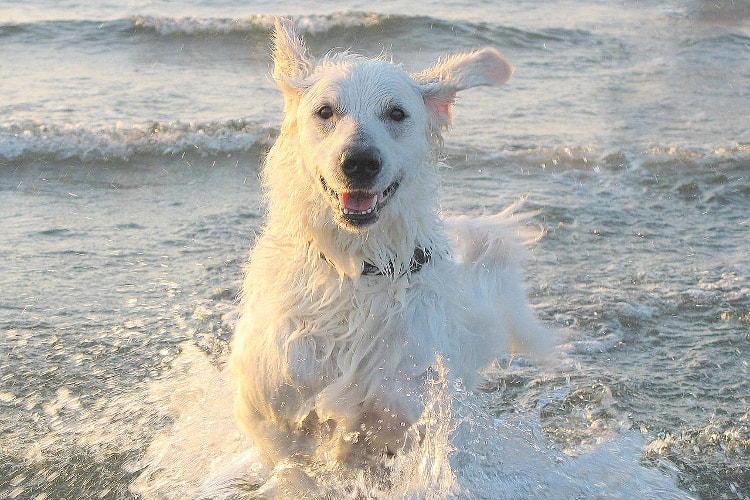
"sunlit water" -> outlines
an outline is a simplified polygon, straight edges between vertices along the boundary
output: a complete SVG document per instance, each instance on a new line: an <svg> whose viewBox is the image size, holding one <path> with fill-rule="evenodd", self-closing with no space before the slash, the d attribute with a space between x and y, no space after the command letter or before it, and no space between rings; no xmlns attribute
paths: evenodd
<svg viewBox="0 0 750 500"><path fill-rule="evenodd" d="M415 70L447 51L492 43L506 53L517 69L507 87L469 91L459 100L454 131L448 134L441 207L448 213L491 214L527 194L527 208L544 210L532 221L548 231L526 262L529 296L543 322L563 333L555 360L539 365L522 358L501 359L489 372L482 393L436 384L425 419L431 432L424 450L396 459L388 487L364 475L307 465L322 489L334 498L356 493L412 498L750 498L750 291L749 212L750 9L743 2L642 2L620 5L583 0L546 4L525 1L506 7L468 4L457 7L389 2L378 6L326 3L309 8L278 3L253 7L231 1L182 6L177 13L166 3L85 6L42 1L19 4L0 1L0 44L5 55L0 62L0 257L4 265L0 305L0 496L14 498L169 498L249 496L270 479L292 473L264 470L231 419L231 384L224 372L242 267L263 213L257 178L257 163L278 130L281 103L267 75L269 17L254 14L297 14L314 52L350 46L372 55L386 50Z"/></svg>

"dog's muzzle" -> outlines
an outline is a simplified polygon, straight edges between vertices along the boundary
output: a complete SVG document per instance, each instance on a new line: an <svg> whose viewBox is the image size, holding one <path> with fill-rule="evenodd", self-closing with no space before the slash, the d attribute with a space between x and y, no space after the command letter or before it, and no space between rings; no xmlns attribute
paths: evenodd
<svg viewBox="0 0 750 500"><path fill-rule="evenodd" d="M388 202L399 186L399 181L392 182L383 192L375 192L368 190L357 190L337 192L329 186L324 177L320 176L320 181L324 189L329 196L333 204L339 210L338 217L346 224L355 227L364 227L372 224L376 222L379 216L379 212Z"/></svg>

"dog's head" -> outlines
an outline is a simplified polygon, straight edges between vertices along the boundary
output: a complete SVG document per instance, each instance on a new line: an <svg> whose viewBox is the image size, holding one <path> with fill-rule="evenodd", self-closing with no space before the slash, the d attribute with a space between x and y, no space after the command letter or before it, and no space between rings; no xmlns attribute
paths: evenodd
<svg viewBox="0 0 750 500"><path fill-rule="evenodd" d="M375 223L392 198L400 195L403 186L417 181L418 171L430 157L430 150L443 129L451 123L452 108L457 92L474 86L502 84L512 75L512 67L500 52L491 48L448 57L421 73L409 75L398 66L384 59L370 59L346 52L328 55L319 59L313 58L291 21L281 20L276 23L273 42L274 77L285 98L285 130L296 133L298 146L306 171L328 203L339 226L357 233Z"/></svg>

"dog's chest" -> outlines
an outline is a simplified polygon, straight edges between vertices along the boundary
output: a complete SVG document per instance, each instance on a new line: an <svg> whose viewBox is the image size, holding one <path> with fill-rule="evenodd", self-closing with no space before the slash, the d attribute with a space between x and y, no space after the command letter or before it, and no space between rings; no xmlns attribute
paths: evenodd
<svg viewBox="0 0 750 500"><path fill-rule="evenodd" d="M349 348L354 345L373 339L396 341L407 336L411 316L408 307L413 295L419 293L405 284L392 282L383 277L377 276L364 278L348 283L342 284L334 291L327 287L313 291L299 298L301 307L297 308L297 312L305 312L297 320L303 323L308 335L320 340L335 342L339 348Z"/></svg>
<svg viewBox="0 0 750 500"><path fill-rule="evenodd" d="M437 346L432 339L441 337L439 330L446 325L444 312L437 302L436 294L406 279L392 280L381 276L365 277L340 285L335 294L327 287L299 297L300 305L296 310L305 313L293 319L292 323L297 325L292 341L287 343L287 352L291 375L300 387L324 386L347 373L376 374L380 377L390 378L421 375L429 366Z"/></svg>

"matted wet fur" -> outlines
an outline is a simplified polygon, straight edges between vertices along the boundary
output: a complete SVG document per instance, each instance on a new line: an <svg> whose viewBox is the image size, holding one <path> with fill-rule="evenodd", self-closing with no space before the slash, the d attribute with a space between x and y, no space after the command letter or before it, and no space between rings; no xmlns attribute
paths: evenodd
<svg viewBox="0 0 750 500"><path fill-rule="evenodd" d="M415 425L423 411L424 386L435 377L437 359L442 359L449 376L473 385L479 369L509 349L543 354L551 344L548 332L537 324L528 306L519 274L518 261L523 252L513 214L518 205L490 218L441 220L438 214L437 152L442 142L441 131L450 125L456 93L475 86L503 84L513 71L501 52L488 48L447 57L420 73L411 75L385 58L370 59L345 51L314 58L290 21L277 21L273 39L274 78L283 95L285 115L280 134L261 171L268 212L247 266L239 319L232 348L231 365L237 386L235 411L238 422L270 465L310 455L356 466L419 444L424 431Z"/></svg>

